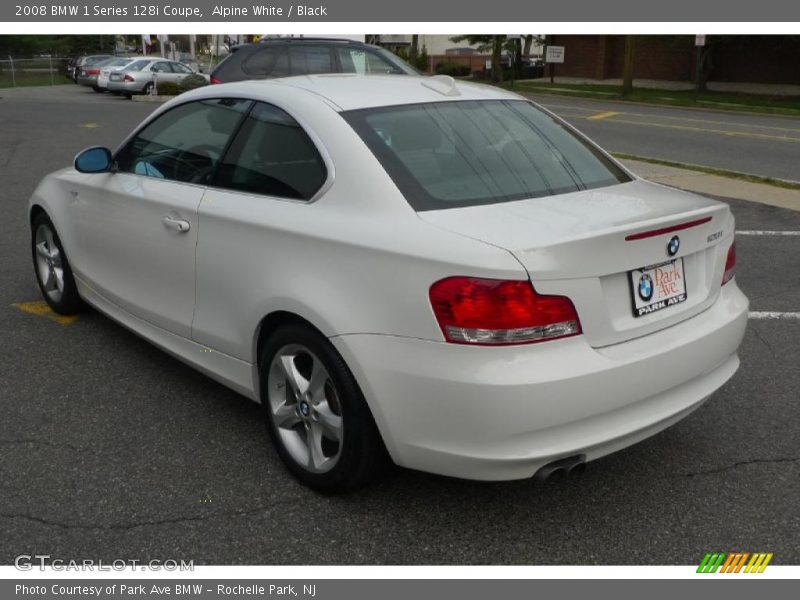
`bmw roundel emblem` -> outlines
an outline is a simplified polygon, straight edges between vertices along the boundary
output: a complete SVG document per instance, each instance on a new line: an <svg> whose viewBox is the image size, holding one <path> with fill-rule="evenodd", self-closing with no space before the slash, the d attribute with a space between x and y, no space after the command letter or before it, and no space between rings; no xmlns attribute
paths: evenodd
<svg viewBox="0 0 800 600"><path fill-rule="evenodd" d="M647 273L643 273L640 278L638 289L638 293L641 299L646 302L652 298L654 290L651 276Z"/></svg>
<svg viewBox="0 0 800 600"><path fill-rule="evenodd" d="M669 256L675 256L680 248L680 241L678 236L673 236L669 241L667 245L667 252Z"/></svg>

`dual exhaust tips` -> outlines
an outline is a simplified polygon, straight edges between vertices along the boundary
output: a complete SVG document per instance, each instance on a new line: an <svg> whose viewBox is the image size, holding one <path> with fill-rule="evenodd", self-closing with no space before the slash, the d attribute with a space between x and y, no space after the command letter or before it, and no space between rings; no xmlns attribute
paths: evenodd
<svg viewBox="0 0 800 600"><path fill-rule="evenodd" d="M542 467L534 474L533 479L538 482L563 480L568 476L573 476L581 474L586 471L586 454L582 454L560 459L547 464Z"/></svg>

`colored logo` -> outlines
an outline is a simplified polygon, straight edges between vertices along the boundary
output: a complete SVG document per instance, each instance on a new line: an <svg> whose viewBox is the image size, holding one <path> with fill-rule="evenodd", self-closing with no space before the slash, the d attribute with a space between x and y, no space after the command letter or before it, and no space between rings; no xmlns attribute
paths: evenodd
<svg viewBox="0 0 800 600"><path fill-rule="evenodd" d="M652 298L654 290L653 283L651 276L647 273L643 273L640 278L638 287L638 291L640 298L644 301L648 301Z"/></svg>
<svg viewBox="0 0 800 600"><path fill-rule="evenodd" d="M678 236L673 236L669 241L667 245L667 252L669 256L675 256L680 248L680 241Z"/></svg>
<svg viewBox="0 0 800 600"><path fill-rule="evenodd" d="M773 556L773 553L756 553L738 552L736 553L706 553L696 571L698 573L737 573L763 573Z"/></svg>

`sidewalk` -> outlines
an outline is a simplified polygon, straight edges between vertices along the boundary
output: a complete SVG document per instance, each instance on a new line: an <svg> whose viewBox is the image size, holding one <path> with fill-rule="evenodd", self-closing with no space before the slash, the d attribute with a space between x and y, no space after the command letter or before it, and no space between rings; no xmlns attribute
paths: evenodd
<svg viewBox="0 0 800 600"><path fill-rule="evenodd" d="M800 191L787 189L764 184L754 183L726 177L633 160L620 160L624 165L637 175L651 181L698 193L737 199L750 201L792 210L800 211Z"/></svg>
<svg viewBox="0 0 800 600"><path fill-rule="evenodd" d="M708 82L707 89L710 91L771 96L800 96L800 85L792 84L776 84L733 82ZM634 79L634 87L642 89L654 89L683 91L694 90L694 82L641 79ZM562 77L556 76L553 83L562 84L601 85L622 86L622 79L595 79L575 77ZM531 79L521 80L528 84L534 84L550 85L550 78L547 76L539 79Z"/></svg>

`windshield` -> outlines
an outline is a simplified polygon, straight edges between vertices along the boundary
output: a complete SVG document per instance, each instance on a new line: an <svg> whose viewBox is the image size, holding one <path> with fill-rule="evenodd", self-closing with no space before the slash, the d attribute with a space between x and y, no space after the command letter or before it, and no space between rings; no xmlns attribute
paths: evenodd
<svg viewBox="0 0 800 600"><path fill-rule="evenodd" d="M524 100L505 101L456 101L374 108L342 113L375 155L415 210L429 210L494 203L546 196L602 187L629 181L629 177L599 150L553 117Z"/></svg>

